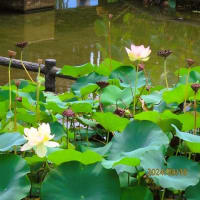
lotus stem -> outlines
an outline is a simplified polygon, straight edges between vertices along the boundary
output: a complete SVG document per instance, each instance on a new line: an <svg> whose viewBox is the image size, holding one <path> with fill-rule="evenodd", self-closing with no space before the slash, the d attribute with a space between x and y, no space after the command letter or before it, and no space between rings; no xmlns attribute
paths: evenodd
<svg viewBox="0 0 200 200"><path fill-rule="evenodd" d="M178 71L177 80L179 83L180 75L180 69Z"/></svg>
<svg viewBox="0 0 200 200"><path fill-rule="evenodd" d="M12 95L11 97L12 93L11 82L11 70L12 58L10 58L8 71L9 83L9 109L11 112L12 106Z"/></svg>
<svg viewBox="0 0 200 200"><path fill-rule="evenodd" d="M69 135L68 126L69 118L67 116L67 149L69 149Z"/></svg>
<svg viewBox="0 0 200 200"><path fill-rule="evenodd" d="M148 87L148 76L146 72L145 67L143 70L146 82L146 87Z"/></svg>
<svg viewBox="0 0 200 200"><path fill-rule="evenodd" d="M14 154L17 155L17 146L14 146Z"/></svg>
<svg viewBox="0 0 200 200"><path fill-rule="evenodd" d="M38 73L37 80L37 84L36 99L36 109L37 117L37 121L40 122L40 108L39 103L40 89L40 83L39 79L40 75L40 65L39 63Z"/></svg>
<svg viewBox="0 0 200 200"><path fill-rule="evenodd" d="M101 92L100 90L99 97L99 107L101 112L104 112L102 107L101 100Z"/></svg>
<svg viewBox="0 0 200 200"><path fill-rule="evenodd" d="M165 189L164 188L162 195L161 200L164 200L165 193Z"/></svg>
<svg viewBox="0 0 200 200"><path fill-rule="evenodd" d="M188 158L190 161L192 153L193 152L189 152L188 154Z"/></svg>
<svg viewBox="0 0 200 200"><path fill-rule="evenodd" d="M130 174L128 172L128 187L130 184Z"/></svg>
<svg viewBox="0 0 200 200"><path fill-rule="evenodd" d="M185 114L186 110L186 101L188 93L188 87L189 77L191 69L191 67L189 67L188 72L186 79L186 88L185 92L184 105L184 110L183 110Z"/></svg>
<svg viewBox="0 0 200 200"><path fill-rule="evenodd" d="M133 116L135 116L136 110L136 92L137 88L138 74L138 67L136 64L136 76L134 90L134 98L133 105L134 103L133 108Z"/></svg>
<svg viewBox="0 0 200 200"><path fill-rule="evenodd" d="M89 127L87 125L86 134L86 140L87 144L89 140L88 137L88 129Z"/></svg>
<svg viewBox="0 0 200 200"><path fill-rule="evenodd" d="M14 131L17 131L17 101L15 98L14 111Z"/></svg>
<svg viewBox="0 0 200 200"><path fill-rule="evenodd" d="M112 62L111 49L111 21L109 18L108 27L108 47L109 45L108 49L109 53L110 65L110 74L112 71L112 65L111 60Z"/></svg>
<svg viewBox="0 0 200 200"><path fill-rule="evenodd" d="M23 51L21 51L21 65L22 65L30 80L34 83L35 83L27 70L23 62Z"/></svg>
<svg viewBox="0 0 200 200"><path fill-rule="evenodd" d="M196 134L197 130L197 106L196 97L196 93L195 91L194 102L194 134Z"/></svg>
<svg viewBox="0 0 200 200"><path fill-rule="evenodd" d="M166 85L167 89L169 88L168 84L167 73L167 59L165 57L164 62L164 72Z"/></svg>
<svg viewBox="0 0 200 200"><path fill-rule="evenodd" d="M76 148L76 131L74 119L72 119L73 123L73 127L74 135L74 142Z"/></svg>
<svg viewBox="0 0 200 200"><path fill-rule="evenodd" d="M107 133L106 144L110 143L109 142L109 130Z"/></svg>

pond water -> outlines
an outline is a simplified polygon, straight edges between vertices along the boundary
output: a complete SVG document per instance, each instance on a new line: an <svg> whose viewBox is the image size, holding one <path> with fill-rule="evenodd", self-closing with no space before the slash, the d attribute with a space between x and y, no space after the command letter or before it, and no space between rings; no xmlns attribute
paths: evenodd
<svg viewBox="0 0 200 200"><path fill-rule="evenodd" d="M29 41L29 46L25 49L24 56L24 60L36 62L38 58L46 59L47 58L53 58L57 60L57 66L61 67L66 64L69 65L80 65L90 61L96 64L107 56L108 41L107 36L107 17L109 13L113 14L111 26L112 54L112 58L127 63L129 62L124 47L129 46L132 42L138 45L143 44L151 47L152 51L151 59L146 64L146 69L154 84L163 84L163 60L157 56L157 51L161 49L171 49L173 53L168 60L168 66L170 83L172 84L176 78L173 72L180 67L185 66L185 59L190 58L194 59L198 65L200 62L200 42L199 38L200 32L200 14L189 12L179 12L172 9L149 8L145 7L140 3L136 3L132 1L125 1L111 0L107 4L105 0L57 0L55 10L37 13L27 14L22 14L0 13L0 56L7 56L8 49L17 51L15 43L21 41ZM64 81L59 79L57 82L57 91L62 92L72 83L69 81ZM7 67L0 67L0 85L7 82ZM12 69L12 78L26 78L26 74L19 70Z"/></svg>

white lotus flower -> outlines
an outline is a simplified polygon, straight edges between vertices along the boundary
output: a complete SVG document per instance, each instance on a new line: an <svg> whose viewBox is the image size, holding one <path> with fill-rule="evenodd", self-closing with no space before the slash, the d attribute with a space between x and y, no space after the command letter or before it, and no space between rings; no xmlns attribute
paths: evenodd
<svg viewBox="0 0 200 200"><path fill-rule="evenodd" d="M133 44L131 45L131 49L129 49L125 47L126 50L130 60L133 62L138 60L139 61L145 61L149 60L149 56L151 52L151 51L150 47L145 48L144 45L138 46L137 46Z"/></svg>
<svg viewBox="0 0 200 200"><path fill-rule="evenodd" d="M49 124L42 123L38 128L38 129L32 127L30 128L25 128L24 130L25 136L24 136L27 141L28 139L28 142L21 147L21 151L26 151L32 149L33 147L36 153L39 157L43 157L46 155L47 151L47 147L57 147L60 145L56 142L50 141L51 140L54 138L54 135L51 135L51 132Z"/></svg>

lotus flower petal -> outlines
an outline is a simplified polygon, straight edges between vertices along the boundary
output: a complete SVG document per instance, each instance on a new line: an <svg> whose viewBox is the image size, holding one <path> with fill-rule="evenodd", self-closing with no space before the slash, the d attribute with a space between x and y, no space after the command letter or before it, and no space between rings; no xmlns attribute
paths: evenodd
<svg viewBox="0 0 200 200"><path fill-rule="evenodd" d="M151 50L149 46L146 48L143 46L145 45L137 46L133 44L131 44L131 49L127 49L129 48L125 47L125 51L126 50L130 60L134 62L135 61L144 61L144 62L148 60L149 58L150 53L151 55Z"/></svg>

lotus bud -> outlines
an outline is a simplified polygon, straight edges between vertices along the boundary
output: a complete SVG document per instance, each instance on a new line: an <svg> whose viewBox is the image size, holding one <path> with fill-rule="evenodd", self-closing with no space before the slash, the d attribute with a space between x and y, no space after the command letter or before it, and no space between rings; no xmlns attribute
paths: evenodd
<svg viewBox="0 0 200 200"><path fill-rule="evenodd" d="M147 85L146 88L147 91L149 92L151 88L151 86L149 85Z"/></svg>
<svg viewBox="0 0 200 200"><path fill-rule="evenodd" d="M19 80L14 80L16 87L19 88L21 81Z"/></svg>
<svg viewBox="0 0 200 200"><path fill-rule="evenodd" d="M22 97L16 97L16 101L21 102L22 102Z"/></svg>
<svg viewBox="0 0 200 200"><path fill-rule="evenodd" d="M108 15L109 19L112 19L113 16L114 15L110 14Z"/></svg>
<svg viewBox="0 0 200 200"><path fill-rule="evenodd" d="M66 110L61 114L65 117L75 117L75 113L70 109L66 109L68 110Z"/></svg>
<svg viewBox="0 0 200 200"><path fill-rule="evenodd" d="M120 108L117 108L114 113L121 117L124 116L125 112L125 110Z"/></svg>
<svg viewBox="0 0 200 200"><path fill-rule="evenodd" d="M143 71L145 66L142 62L141 64L138 64L138 71Z"/></svg>
<svg viewBox="0 0 200 200"><path fill-rule="evenodd" d="M193 59L186 59L188 66L191 67L195 62Z"/></svg>
<svg viewBox="0 0 200 200"><path fill-rule="evenodd" d="M25 41L23 42L16 43L16 46L22 49L24 49L28 44L29 43Z"/></svg>
<svg viewBox="0 0 200 200"><path fill-rule="evenodd" d="M157 55L162 57L166 58L172 53L174 53L170 50L160 50L162 51L158 51Z"/></svg>
<svg viewBox="0 0 200 200"><path fill-rule="evenodd" d="M195 93L196 94L200 88L200 84L199 83L195 83L191 85L191 87Z"/></svg>
<svg viewBox="0 0 200 200"><path fill-rule="evenodd" d="M104 81L99 81L95 83L102 89L108 86L110 84L108 82Z"/></svg>
<svg viewBox="0 0 200 200"><path fill-rule="evenodd" d="M14 51L8 50L8 57L10 58L14 58L16 56L16 52Z"/></svg>

